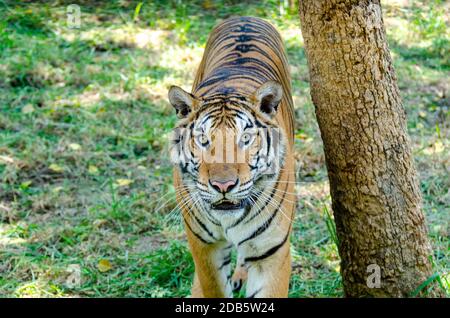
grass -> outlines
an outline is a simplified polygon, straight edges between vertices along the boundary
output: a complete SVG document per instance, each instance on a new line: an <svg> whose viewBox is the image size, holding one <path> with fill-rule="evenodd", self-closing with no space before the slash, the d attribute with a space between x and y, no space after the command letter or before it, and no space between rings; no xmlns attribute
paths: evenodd
<svg viewBox="0 0 450 318"><path fill-rule="evenodd" d="M66 7L71 1L60 1L54 7L45 2L17 4L12 1L0 1L0 54L0 239L0 296L11 297L179 297L188 295L193 273L193 264L175 205L170 164L167 159L167 136L177 119L165 96L169 85L179 85L188 90L200 60L208 33L218 20L237 14L260 16L272 21L280 31L285 41L292 70L297 126L296 143L299 183L299 199L292 240L293 274L290 291L290 297L343 297L335 235L332 222L328 184L320 136L310 98L306 60L295 10L280 9L279 1L268 2L224 0L220 1L146 1L137 9L138 2L127 1L81 2L81 28L74 29L67 26ZM448 5L439 1L414 1L414 5L407 6L394 2L382 8L401 92L408 117L408 128L419 173L430 237L434 250L434 266L441 285L449 292L449 218L450 212L448 82ZM69 284L75 268L79 270L77 284Z"/></svg>

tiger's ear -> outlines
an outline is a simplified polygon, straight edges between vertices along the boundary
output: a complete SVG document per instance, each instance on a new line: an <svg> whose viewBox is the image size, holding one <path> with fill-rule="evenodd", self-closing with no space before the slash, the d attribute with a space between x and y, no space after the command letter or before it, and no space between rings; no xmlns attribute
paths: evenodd
<svg viewBox="0 0 450 318"><path fill-rule="evenodd" d="M261 87L257 89L254 95L257 103L257 106L261 112L265 113L272 117L276 114L278 106L282 98L283 94L282 86L278 82L274 81L269 81L264 83Z"/></svg>
<svg viewBox="0 0 450 318"><path fill-rule="evenodd" d="M186 118L191 111L193 106L196 99L193 95L185 91L181 88L177 86L171 86L168 93L169 100L172 106L175 108L178 118Z"/></svg>

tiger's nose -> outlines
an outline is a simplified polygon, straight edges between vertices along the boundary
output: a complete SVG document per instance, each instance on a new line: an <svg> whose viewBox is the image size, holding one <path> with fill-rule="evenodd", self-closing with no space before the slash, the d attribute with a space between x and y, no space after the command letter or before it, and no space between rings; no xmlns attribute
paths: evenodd
<svg viewBox="0 0 450 318"><path fill-rule="evenodd" d="M213 188L219 192L224 193L226 193L232 190L236 185L238 181L238 179L234 180L229 180L225 181L221 180L209 180L209 182Z"/></svg>

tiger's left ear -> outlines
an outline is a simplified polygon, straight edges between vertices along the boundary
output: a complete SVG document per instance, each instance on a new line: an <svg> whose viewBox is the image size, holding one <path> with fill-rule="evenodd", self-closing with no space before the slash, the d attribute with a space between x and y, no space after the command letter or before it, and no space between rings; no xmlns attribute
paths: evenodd
<svg viewBox="0 0 450 318"><path fill-rule="evenodd" d="M274 81L268 81L258 88L254 95L257 102L257 106L262 112L267 114L272 117L276 114L278 106L282 98L283 94L282 86L278 82Z"/></svg>
<svg viewBox="0 0 450 318"><path fill-rule="evenodd" d="M192 110L194 104L196 100L195 96L185 91L181 88L177 86L171 86L168 93L169 100L173 107L175 108L178 118L183 118L187 117Z"/></svg>

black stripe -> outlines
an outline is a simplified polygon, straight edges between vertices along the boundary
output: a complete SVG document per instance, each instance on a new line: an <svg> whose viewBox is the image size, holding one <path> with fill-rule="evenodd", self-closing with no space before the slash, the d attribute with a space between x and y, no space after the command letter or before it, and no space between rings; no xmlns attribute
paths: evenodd
<svg viewBox="0 0 450 318"><path fill-rule="evenodd" d="M187 169L187 164L184 164L180 163L179 166L182 173L185 174L188 172Z"/></svg>
<svg viewBox="0 0 450 318"><path fill-rule="evenodd" d="M284 201L286 195L286 191L288 187L289 183L289 179L288 177L286 184L284 192L282 197L277 206L274 210L270 218L267 220L256 230L249 236L238 243L238 246L245 242L258 236L264 232L268 228L275 217L278 213L281 208L281 206Z"/></svg>
<svg viewBox="0 0 450 318"><path fill-rule="evenodd" d="M217 109L217 106L216 106L207 113L206 112L205 116L199 126L203 126L206 122L207 121L212 117L222 112L222 109Z"/></svg>
<svg viewBox="0 0 450 318"><path fill-rule="evenodd" d="M256 118L258 117L254 116L256 120L255 121L257 127L260 128L269 128L263 124L257 119Z"/></svg>
<svg viewBox="0 0 450 318"><path fill-rule="evenodd" d="M206 216L209 221L213 224L217 226L221 226L221 224L216 220L212 217L208 211L209 210L205 210L207 211L207 215Z"/></svg>
<svg viewBox="0 0 450 318"><path fill-rule="evenodd" d="M225 83L223 82L230 81L236 79L243 79L255 82L259 85L263 85L261 84L266 81L260 78L255 78L254 72L250 72L246 71L240 67L237 68L234 68L234 74L229 74L223 75L217 78L208 78L197 87L197 91L202 88L205 87L211 86L216 83L220 82ZM216 87L212 87L203 94L207 94L211 92Z"/></svg>
<svg viewBox="0 0 450 318"><path fill-rule="evenodd" d="M261 288L259 289L253 293L251 295L246 297L247 298L255 298L255 296L263 289Z"/></svg>
<svg viewBox="0 0 450 318"><path fill-rule="evenodd" d="M256 160L256 162L254 166L251 166L251 167L253 171L253 167L254 167L258 168L259 166L259 162L261 158L260 153L262 150L263 149L260 149L257 154L256 157L257 155Z"/></svg>
<svg viewBox="0 0 450 318"><path fill-rule="evenodd" d="M249 180L241 184L241 188L245 186L253 181L254 180L250 179Z"/></svg>
<svg viewBox="0 0 450 318"><path fill-rule="evenodd" d="M237 58L232 61L226 62L222 64L222 68L224 65L225 67L230 66L238 66L239 68L243 68L252 69L259 72L265 74L268 78L273 77L274 77L273 74L276 74L279 76L279 74L277 74L279 71L274 69L272 66L267 63L255 58L247 57L239 57L241 58ZM250 64L253 63L257 65L258 66L251 66L247 65ZM272 64L276 65L275 63Z"/></svg>
<svg viewBox="0 0 450 318"><path fill-rule="evenodd" d="M231 257L227 258L229 259L224 260L224 261L220 267L219 266L219 270L224 269L222 268L230 264L231 262Z"/></svg>
<svg viewBox="0 0 450 318"><path fill-rule="evenodd" d="M266 130L267 146L267 158L269 157L271 142L270 134L269 133L269 129Z"/></svg>
<svg viewBox="0 0 450 318"><path fill-rule="evenodd" d="M246 207L242 216L231 225L225 229L225 233L226 233L232 228L238 225L241 221L245 219L246 216L250 213L251 209L249 206L247 207Z"/></svg>
<svg viewBox="0 0 450 318"><path fill-rule="evenodd" d="M192 210L192 215L194 216L195 220L208 235L215 240L217 240L214 236L213 234L200 219L196 216L194 212Z"/></svg>
<svg viewBox="0 0 450 318"><path fill-rule="evenodd" d="M272 200L277 190L277 187L278 186L275 186L274 186L271 193L269 197L264 200L264 205L263 203L262 208L259 208L257 212L248 220L243 224L247 224L260 214L263 209L265 209L265 208L270 200ZM276 181L276 183L277 185L280 180L281 176L281 173ZM286 188L287 190L287 187Z"/></svg>
<svg viewBox="0 0 450 318"><path fill-rule="evenodd" d="M246 122L246 127L245 125L244 130L249 129L247 128L252 128L254 127L253 123L249 120L247 121Z"/></svg>
<svg viewBox="0 0 450 318"><path fill-rule="evenodd" d="M229 106L227 107L230 111L235 113L235 115L238 114L243 116L247 118L248 118L248 114L244 113L246 112L241 111L242 105L242 103L240 102L229 101L228 103L232 106L236 107L238 108L229 107Z"/></svg>
<svg viewBox="0 0 450 318"><path fill-rule="evenodd" d="M186 207L188 207L187 208L194 218L197 223L203 228L203 230L207 232L209 236L211 236L214 240L215 241L216 239L213 234L209 231L204 223L200 221L193 211L190 208L188 204ZM202 237L201 238L200 234L196 233L189 224L185 218L185 224L186 222L187 226L192 233L205 243L209 244L214 243L208 241ZM191 194L189 190L187 190L187 194L190 198L191 196ZM196 204L194 201L194 205L193 208L196 208ZM208 219L210 218L207 219L210 221L212 221ZM212 222L213 224L215 223L213 222Z"/></svg>
<svg viewBox="0 0 450 318"><path fill-rule="evenodd" d="M251 235L244 239L239 242L238 245L239 246L243 243L258 236L264 232L270 225L277 213L277 211L275 211L268 220L266 220L262 226L261 226L251 234Z"/></svg>
<svg viewBox="0 0 450 318"><path fill-rule="evenodd" d="M210 214L209 210L207 209L203 209L204 212L206 210L206 217L208 220L209 221L213 224L217 226L221 226L221 224L211 215ZM198 203L199 202L194 202L194 207L196 207ZM188 190L188 192L190 196L190 192ZM202 210L201 206L199 210Z"/></svg>
<svg viewBox="0 0 450 318"><path fill-rule="evenodd" d="M286 242L290 235L290 227L287 233L287 234L281 243L273 247L265 252L264 254L257 256L248 257L244 259L244 262L253 262L262 260L269 257L277 252Z"/></svg>
<svg viewBox="0 0 450 318"><path fill-rule="evenodd" d="M201 241L206 244L211 244L214 242L211 242L205 239L197 233L196 232L192 230L191 226L189 224L185 218L185 223L190 231Z"/></svg>

